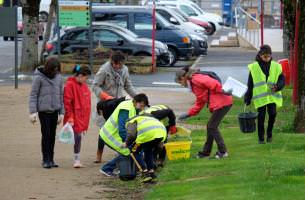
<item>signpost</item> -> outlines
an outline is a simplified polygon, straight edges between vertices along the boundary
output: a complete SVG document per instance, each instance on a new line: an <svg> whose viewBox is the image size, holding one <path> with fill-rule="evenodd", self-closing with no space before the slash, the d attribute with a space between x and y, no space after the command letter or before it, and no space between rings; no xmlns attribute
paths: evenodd
<svg viewBox="0 0 305 200"><path fill-rule="evenodd" d="M91 1L79 0L58 0L57 14L58 12L57 18L57 22L58 48L58 55L60 55L60 31L59 27L67 26L74 27L89 27L89 37L88 37L90 45L89 48L89 60L91 70L92 68L92 50L93 46L92 29L92 22L91 17L92 3Z"/></svg>
<svg viewBox="0 0 305 200"><path fill-rule="evenodd" d="M90 20L89 1L77 1L63 0L59 0L59 26L72 26L85 27L89 27L90 25Z"/></svg>

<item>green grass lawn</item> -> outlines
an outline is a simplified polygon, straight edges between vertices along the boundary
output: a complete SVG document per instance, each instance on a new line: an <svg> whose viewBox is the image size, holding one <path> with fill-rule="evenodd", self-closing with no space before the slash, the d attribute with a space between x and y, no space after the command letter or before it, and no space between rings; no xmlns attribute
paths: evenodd
<svg viewBox="0 0 305 200"><path fill-rule="evenodd" d="M243 110L243 104L241 100L236 100L232 109L224 121L221 130L225 140L229 153L229 158L221 160L211 159L196 159L195 156L202 147L205 137L206 131L202 130L193 131L192 136L191 160L168 161L166 165L159 174L158 183L151 188L145 195L145 199L206 199L210 200L223 199L229 200L268 199L289 199L287 200L305 199L305 135L299 134L292 134L292 122L294 114L294 109L290 102L290 98L285 98L285 103L284 107L278 111L277 121L274 131L273 144L258 145L257 133L249 134L244 134L240 132L236 115ZM209 114L202 112L199 116L188 120L189 124L198 122L206 124ZM284 96L290 96L292 90L287 88L284 92ZM216 144L214 144L213 153L216 151Z"/></svg>

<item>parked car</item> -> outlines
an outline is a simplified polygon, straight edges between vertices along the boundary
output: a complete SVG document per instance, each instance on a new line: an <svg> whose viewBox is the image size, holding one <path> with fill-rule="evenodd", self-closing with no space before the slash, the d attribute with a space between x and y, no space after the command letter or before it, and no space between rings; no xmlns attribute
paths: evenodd
<svg viewBox="0 0 305 200"><path fill-rule="evenodd" d="M106 48L109 48L114 50L118 50L129 55L140 56L151 56L152 48L152 40L145 38L140 38L135 34L128 30L113 24L105 23L99 23L93 26L93 43L94 47L101 45ZM65 33L61 37L61 54L65 54L72 53L78 51L80 52L89 49L89 28L80 28L76 27L76 28L67 29ZM157 58L157 64L162 65L166 65L171 62L169 56L167 45L155 40L155 54ZM48 42L45 47L48 55L56 54L58 53L57 42L57 37L53 40Z"/></svg>
<svg viewBox="0 0 305 200"><path fill-rule="evenodd" d="M93 7L93 21L103 21L116 24L133 32L142 37L152 38L152 11L150 8L143 6L105 6L103 7ZM160 15L156 12L156 30L155 39L167 44L171 59L173 62L169 65L174 65L177 60L183 58L190 59L192 55L193 51L192 43L191 39L188 34L180 30L172 25L168 22Z"/></svg>
<svg viewBox="0 0 305 200"><path fill-rule="evenodd" d="M23 22L22 11L22 7L18 7L17 12L17 29L18 37L22 37L23 31ZM38 33L38 38L39 40L43 40L44 28L44 27L43 23L39 22ZM3 35L3 40L6 41L8 41L8 39L13 40L14 40L14 37L4 36Z"/></svg>
<svg viewBox="0 0 305 200"><path fill-rule="evenodd" d="M221 29L223 24L223 19L219 15L211 13L205 12L195 3L189 0L158 0L160 1L156 1L156 5L163 6L172 7L176 7L188 16L192 18L209 22L211 24L213 33ZM152 4L151 0L150 0L148 4Z"/></svg>
<svg viewBox="0 0 305 200"><path fill-rule="evenodd" d="M189 34L193 42L194 49L193 54L194 56L203 55L207 55L207 47L208 49L207 41L207 37L205 34L205 30L201 27L190 22L189 22L178 14L175 11L168 7L157 7L156 10L162 17L180 29L183 30Z"/></svg>
<svg viewBox="0 0 305 200"><path fill-rule="evenodd" d="M204 28L205 29L205 33L208 35L213 35L214 31L210 23L202 20L195 19L191 17L188 16L180 10L178 8L174 7L169 7L182 17L186 20L195 24Z"/></svg>

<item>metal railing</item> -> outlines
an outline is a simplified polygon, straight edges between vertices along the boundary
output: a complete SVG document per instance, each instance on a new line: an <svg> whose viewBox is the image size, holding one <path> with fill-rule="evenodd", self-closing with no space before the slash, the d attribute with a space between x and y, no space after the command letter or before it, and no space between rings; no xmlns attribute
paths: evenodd
<svg viewBox="0 0 305 200"><path fill-rule="evenodd" d="M237 33L250 43L252 45L256 48L258 49L260 45L260 21L257 20L256 17L251 15L251 13L246 12L243 8L239 7L235 7L235 24L237 31Z"/></svg>

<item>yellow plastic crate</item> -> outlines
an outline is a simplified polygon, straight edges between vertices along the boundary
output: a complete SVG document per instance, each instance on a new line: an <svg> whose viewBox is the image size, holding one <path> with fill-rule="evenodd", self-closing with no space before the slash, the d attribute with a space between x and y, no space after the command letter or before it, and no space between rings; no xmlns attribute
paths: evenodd
<svg viewBox="0 0 305 200"><path fill-rule="evenodd" d="M187 159L191 158L190 157L190 153L191 145L192 141L179 141L175 142L169 142L165 144L166 152L167 156L169 160Z"/></svg>

